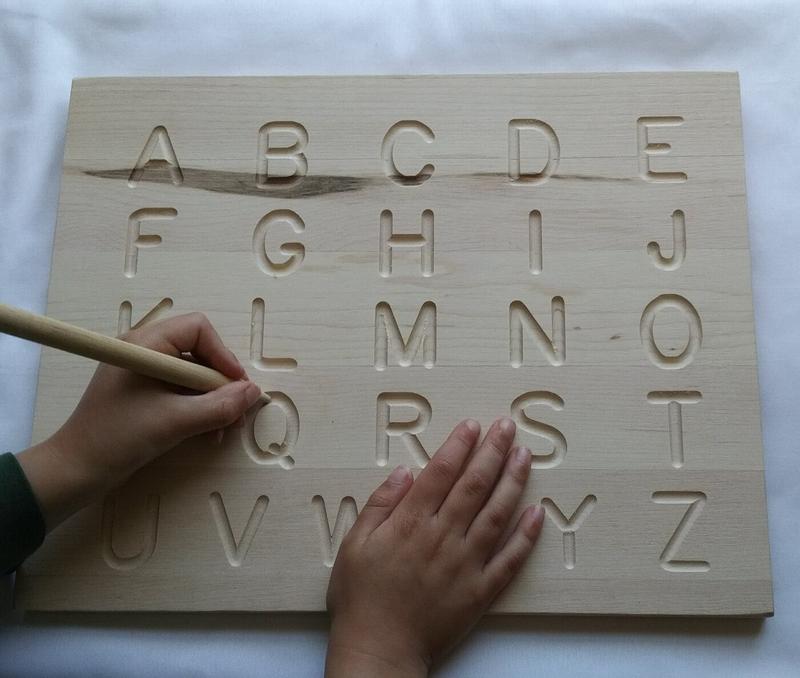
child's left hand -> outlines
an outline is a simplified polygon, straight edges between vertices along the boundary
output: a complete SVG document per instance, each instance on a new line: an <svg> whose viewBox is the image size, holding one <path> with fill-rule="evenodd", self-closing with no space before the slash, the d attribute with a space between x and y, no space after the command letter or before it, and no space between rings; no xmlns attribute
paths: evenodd
<svg viewBox="0 0 800 678"><path fill-rule="evenodd" d="M18 458L40 504L48 531L74 512L123 482L135 471L184 440L203 433L218 432L237 421L260 396L261 391L248 377L233 353L227 349L206 317L198 312L147 325L122 337L127 341L175 356L186 354L236 380L207 394L185 395L177 392L176 387L105 364L100 365L75 410L66 423L48 440L21 453Z"/></svg>

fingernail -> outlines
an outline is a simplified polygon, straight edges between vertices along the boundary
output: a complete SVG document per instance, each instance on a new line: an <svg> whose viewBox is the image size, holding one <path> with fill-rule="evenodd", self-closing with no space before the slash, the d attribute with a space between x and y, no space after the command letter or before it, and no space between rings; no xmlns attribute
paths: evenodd
<svg viewBox="0 0 800 678"><path fill-rule="evenodd" d="M468 419L465 421L465 425L470 432L474 434L480 430L480 426L478 422L472 419Z"/></svg>
<svg viewBox="0 0 800 678"><path fill-rule="evenodd" d="M531 521L533 524L537 524L541 522L544 518L545 514L545 509L540 505L538 504L533 507Z"/></svg>
<svg viewBox="0 0 800 678"><path fill-rule="evenodd" d="M509 418L505 417L500 420L499 426L502 432L506 434L510 434L514 429L515 426L513 421Z"/></svg>
<svg viewBox="0 0 800 678"><path fill-rule="evenodd" d="M241 363L237 357L232 350L228 349L228 351L235 364L239 366L241 369L244 373L244 369Z"/></svg>
<svg viewBox="0 0 800 678"><path fill-rule="evenodd" d="M222 442L224 437L224 429L218 429L216 433L216 444L220 446Z"/></svg>
<svg viewBox="0 0 800 678"><path fill-rule="evenodd" d="M393 470L388 479L391 482L399 484L404 481L409 471L407 467L403 465L400 465Z"/></svg>
<svg viewBox="0 0 800 678"><path fill-rule="evenodd" d="M261 396L261 391L257 384L251 382L247 387L245 395L248 402L251 406Z"/></svg>
<svg viewBox="0 0 800 678"><path fill-rule="evenodd" d="M528 465L530 462L531 451L526 447L521 447L517 449L515 456L517 462L521 465Z"/></svg>

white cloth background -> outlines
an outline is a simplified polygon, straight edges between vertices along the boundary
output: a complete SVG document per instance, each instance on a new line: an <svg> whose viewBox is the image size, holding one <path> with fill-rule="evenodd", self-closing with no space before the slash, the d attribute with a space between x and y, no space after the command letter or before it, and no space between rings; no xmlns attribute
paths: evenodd
<svg viewBox="0 0 800 678"><path fill-rule="evenodd" d="M750 227L776 612L768 621L577 618L497 618L485 620L439 671L440 676L476 677L513 675L672 676L796 676L800 670L800 565L798 539L800 417L797 412L800 319L799 290L800 215L797 114L800 91L800 3L671 0L667 2L443 2L406 0L402 3L336 0L332 2L161 2L0 0L0 300L44 312L70 82L75 77L110 75L367 74L665 70L739 70L741 79ZM321 615L23 615L6 611L0 630L0 676L306 676L321 675L326 639L326 618ZM38 360L37 347L0 335L0 449L22 449L29 442Z"/></svg>

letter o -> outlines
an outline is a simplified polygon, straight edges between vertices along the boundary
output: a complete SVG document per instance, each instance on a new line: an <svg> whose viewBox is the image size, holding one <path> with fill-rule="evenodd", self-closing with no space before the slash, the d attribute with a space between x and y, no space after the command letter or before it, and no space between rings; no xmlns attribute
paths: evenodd
<svg viewBox="0 0 800 678"><path fill-rule="evenodd" d="M693 305L682 296L674 294L664 294L653 299L644 309L640 323L640 335L643 346L648 357L653 364L662 369L681 369L691 363L702 344L702 325L699 314ZM680 311L688 323L689 335L686 346L680 354L673 356L668 356L662 353L655 341L654 332L654 322L658 312L668 308L674 308Z"/></svg>

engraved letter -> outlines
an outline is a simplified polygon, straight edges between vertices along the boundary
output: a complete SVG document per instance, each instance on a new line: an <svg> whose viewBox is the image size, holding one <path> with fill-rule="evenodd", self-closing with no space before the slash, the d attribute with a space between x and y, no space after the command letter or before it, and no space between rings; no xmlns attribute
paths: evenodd
<svg viewBox="0 0 800 678"><path fill-rule="evenodd" d="M289 225L295 233L299 234L305 231L305 225L302 219L292 210L280 209L267 213L258 223L253 234L253 250L259 267L264 273L276 277L286 276L292 273L301 265L305 255L305 248L303 244L298 242L290 242L281 244L279 248L280 253L287 257L284 261L278 262L273 261L268 255L266 241L267 230L274 224L285 223Z"/></svg>
<svg viewBox="0 0 800 678"><path fill-rule="evenodd" d="M432 416L432 407L426 398L414 393L381 393L377 399L376 442L376 461L379 466L385 466L388 462L391 437L399 437L404 443L416 462L421 467L425 467L430 458L418 438L418 434L425 430ZM418 412L415 419L408 421L393 421L391 415L393 407L400 407L413 408Z"/></svg>
<svg viewBox="0 0 800 678"><path fill-rule="evenodd" d="M141 179L145 169L158 170L167 167L173 185L177 186L183 184L183 175L169 135L165 127L157 126L152 131L129 177L128 184L130 188L135 188ZM160 155L153 155L157 145Z"/></svg>
<svg viewBox="0 0 800 678"><path fill-rule="evenodd" d="M128 300L122 302L119 309L118 320L117 334L121 335L126 333L132 329L137 329L147 324L156 320L171 309L174 301L170 298L164 298L152 308L136 323L132 325L132 318L133 308L132 303Z"/></svg>
<svg viewBox="0 0 800 678"><path fill-rule="evenodd" d="M685 216L683 211L679 210L675 210L672 215L673 231L673 254L669 258L663 255L661 247L658 242L654 241L647 244L647 251L654 265L658 268L665 271L672 271L678 269L682 264L686 255L686 235Z"/></svg>
<svg viewBox="0 0 800 678"><path fill-rule="evenodd" d="M380 371L387 369L390 346L398 354L397 361L400 366L410 366L422 348L423 365L427 368L432 368L436 360L436 305L429 300L423 304L412 327L407 343L404 339L389 303L381 302L375 308L375 341L374 364L376 369Z"/></svg>
<svg viewBox="0 0 800 678"><path fill-rule="evenodd" d="M576 565L576 532L592 511L597 502L596 496L590 494L585 497L569 519L565 515L557 505L549 498L543 498L541 504L547 515L554 523L562 533L563 543L563 552L564 564L567 569L574 569Z"/></svg>
<svg viewBox="0 0 800 678"><path fill-rule="evenodd" d="M234 567L240 567L244 561L262 521L268 505L268 499L264 494L258 497L251 512L238 543L234 536L232 526L221 495L217 492L212 492L209 497L210 507L213 518L222 542L224 551L230 565Z"/></svg>
<svg viewBox="0 0 800 678"><path fill-rule="evenodd" d="M540 274L543 269L543 244L542 221L542 216L540 210L534 210L529 213L529 264L530 272L535 275Z"/></svg>
<svg viewBox="0 0 800 678"><path fill-rule="evenodd" d="M283 188L295 185L305 177L308 171L308 164L307 159L303 151L307 145L309 138L306 129L297 122L271 122L264 125L260 128L258 138L258 163L256 179L257 188L269 188L273 186L279 186ZM293 173L286 175L270 175L269 160L276 161L281 160L293 162L294 166ZM290 134L295 138L295 142L287 146L270 146L270 134L281 134Z"/></svg>
<svg viewBox="0 0 800 678"><path fill-rule="evenodd" d="M319 529L323 563L329 568L333 566L340 547L343 540L357 518L358 512L357 506L353 497L347 496L341 500L333 527L331 527L323 496L317 495L312 498L312 510L316 515Z"/></svg>
<svg viewBox="0 0 800 678"><path fill-rule="evenodd" d="M552 340L547 335L522 301L513 301L509 308L510 362L511 366L517 368L523 364L523 328L530 334L550 364L554 366L564 365L566 355L565 322L565 305L562 297L554 297L551 301Z"/></svg>
<svg viewBox="0 0 800 678"><path fill-rule="evenodd" d="M124 266L124 275L129 278L135 277L137 270L139 249L157 247L162 241L161 235L153 234L141 235L141 224L146 221L171 220L177 216L177 211L172 208L145 208L134 211L130 216L128 222Z"/></svg>
<svg viewBox="0 0 800 678"><path fill-rule="evenodd" d="M525 411L528 407L535 405L547 405L558 412L564 408L564 401L557 394L541 391L532 391L524 394L515 399L511 406L511 416L517 424L519 428L549 441L553 444L553 451L547 454L532 454L532 468L543 469L552 468L560 464L567 452L567 442L564 435L555 427L539 422L528 417Z"/></svg>
<svg viewBox="0 0 800 678"><path fill-rule="evenodd" d="M415 132L428 143L432 143L436 137L427 125L415 120L405 120L397 123L388 130L383 141L381 151L385 174L397 184L412 186L420 184L428 180L433 173L435 168L432 164L427 164L415 175L405 175L397 167L394 156L395 147L398 136L404 132Z"/></svg>
<svg viewBox="0 0 800 678"><path fill-rule="evenodd" d="M295 359L288 357L281 358L265 357L263 351L266 313L264 299L257 298L252 301L251 320L250 354L251 362L256 369L264 371L292 371L296 369L298 363Z"/></svg>
<svg viewBox="0 0 800 678"><path fill-rule="evenodd" d="M509 122L508 133L508 155L509 167L508 172L512 183L533 185L544 183L556 171L560 158L560 148L559 141L552 127L543 121L532 119L514 119ZM521 135L522 131L535 131L543 137L547 144L547 159L543 167L539 172L525 174L522 170Z"/></svg>
<svg viewBox="0 0 800 678"><path fill-rule="evenodd" d="M637 135L640 176L647 182L668 182L672 183L683 182L687 181L687 174L679 171L673 171L657 172L652 170L650 166L650 156L668 154L671 149L671 144L664 142L649 142L649 127L671 127L683 125L684 119L680 116L652 116L650 117L640 117L637 122Z"/></svg>
<svg viewBox="0 0 800 678"><path fill-rule="evenodd" d="M682 491L660 491L652 493L652 501L657 504L667 504L688 505L688 508L668 542L660 556L660 564L663 569L671 572L696 573L709 571L710 565L708 561L702 560L677 560L676 556L679 549L706 504L707 498L704 492Z"/></svg>
<svg viewBox="0 0 800 678"><path fill-rule="evenodd" d="M647 400L652 404L667 404L668 410L669 440L672 466L677 469L684 465L684 450L683 431L682 404L692 404L700 402L703 395L697 391L654 391L647 394Z"/></svg>
<svg viewBox="0 0 800 678"><path fill-rule="evenodd" d="M646 353L652 363L662 369L680 369L691 363L702 344L702 326L699 314L692 304L684 297L674 294L664 294L652 300L646 307L643 312L640 323L640 337ZM678 355L665 355L659 348L655 341L654 332L655 319L658 312L668 308L675 308L682 312L688 324L689 336L684 350Z"/></svg>
<svg viewBox="0 0 800 678"><path fill-rule="evenodd" d="M382 277L388 277L392 272L392 248L401 248L421 249L421 272L424 277L429 277L433 275L434 265L434 216L432 210L423 210L421 217L421 233L401 233L395 234L393 230L393 216L391 210L382 210L380 217L380 235L379 272Z"/></svg>
<svg viewBox="0 0 800 678"><path fill-rule="evenodd" d="M290 455L293 451L299 437L300 426L299 413L294 403L286 394L279 392L270 392L271 402L256 409L251 409L245 416L245 423L242 429L242 443L249 456L258 464L267 465L278 465L285 469L291 469L294 465L294 459ZM259 437L256 433L257 420L261 419L261 415L267 420L259 427L270 440L280 439L281 424L274 416L276 411L281 413L281 418L283 422L283 438L281 443L270 442L265 449L259 442Z"/></svg>
<svg viewBox="0 0 800 678"><path fill-rule="evenodd" d="M102 514L102 556L108 566L116 570L127 571L133 570L149 560L154 553L157 540L160 499L158 495L149 494L146 501L146 524L143 532L141 549L137 554L130 556L118 556L113 546L113 537L116 509L116 499L112 497L107 497L103 505Z"/></svg>

